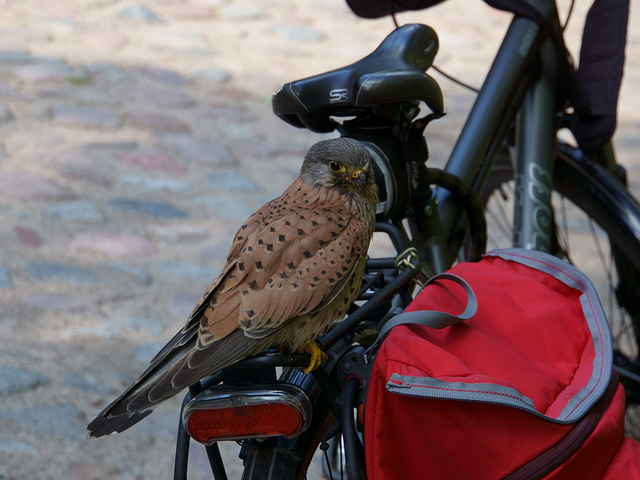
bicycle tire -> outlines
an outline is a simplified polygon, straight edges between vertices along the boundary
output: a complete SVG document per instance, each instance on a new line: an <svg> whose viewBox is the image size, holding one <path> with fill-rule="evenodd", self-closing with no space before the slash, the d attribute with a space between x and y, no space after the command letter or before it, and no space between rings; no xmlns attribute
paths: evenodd
<svg viewBox="0 0 640 480"><path fill-rule="evenodd" d="M636 375L640 375L640 310L637 299L640 295L640 206L628 191L623 183L601 166L591 162L578 150L560 142L554 167L554 220L557 232L552 253L569 261L585 272L596 286L611 326L616 361L620 366L622 361L626 369ZM509 161L505 161L506 156L500 156L481 197L486 210L491 208L491 203L498 197L503 197L498 203L503 203L504 197L509 197L512 191L508 184L513 182L513 170ZM627 434L640 439L640 384L632 380L624 382L628 392ZM593 265L593 258L579 258L570 251L571 235L588 225L589 232L578 231L580 249L587 249L581 243L587 233L593 237L596 256L602 267L601 275L597 274L598 267ZM571 233L568 225L560 225L569 214L560 211L560 205L584 217L585 223L571 225ZM510 246L511 239L501 244L495 237L490 237L489 248L501 248ZM506 232L510 230L512 222L506 221L499 230ZM510 206L502 206L502 211L507 210ZM489 211L488 216L496 215Z"/></svg>

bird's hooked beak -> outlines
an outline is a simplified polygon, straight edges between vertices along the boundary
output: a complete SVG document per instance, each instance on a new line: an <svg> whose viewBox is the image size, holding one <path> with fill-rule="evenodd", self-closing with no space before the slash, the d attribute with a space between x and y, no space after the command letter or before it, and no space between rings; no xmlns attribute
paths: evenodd
<svg viewBox="0 0 640 480"><path fill-rule="evenodd" d="M366 183L367 179L366 168L364 169L360 169L354 170L351 174L350 182L359 190L357 191L362 191Z"/></svg>

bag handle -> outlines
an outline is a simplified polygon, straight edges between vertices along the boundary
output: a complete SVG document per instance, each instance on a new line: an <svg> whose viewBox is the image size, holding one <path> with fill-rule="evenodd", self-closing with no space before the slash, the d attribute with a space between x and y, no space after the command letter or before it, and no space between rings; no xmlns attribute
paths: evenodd
<svg viewBox="0 0 640 480"><path fill-rule="evenodd" d="M467 298L467 303L464 311L460 315L455 315L444 312L433 310L421 310L401 313L393 317L383 324L376 341L365 351L365 359L367 359L377 350L388 334L391 329L399 325L414 324L425 326L430 328L441 329L469 319L473 317L477 311L478 303L474 292L470 285L462 278L451 273L445 272L436 275L430 278L425 284L423 289L431 283L440 280L449 280L461 286L465 291Z"/></svg>

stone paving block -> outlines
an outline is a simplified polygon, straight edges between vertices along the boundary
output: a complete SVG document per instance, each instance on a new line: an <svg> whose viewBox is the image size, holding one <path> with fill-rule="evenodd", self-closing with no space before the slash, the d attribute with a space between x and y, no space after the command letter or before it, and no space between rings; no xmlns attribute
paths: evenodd
<svg viewBox="0 0 640 480"><path fill-rule="evenodd" d="M118 128L123 124L123 120L120 115L109 110L69 104L63 104L59 105L55 105L50 108L50 115L55 123L71 126L89 128L114 129Z"/></svg>
<svg viewBox="0 0 640 480"><path fill-rule="evenodd" d="M89 50L102 54L109 55L119 51L126 47L128 43L125 35L115 33L111 35L105 36L103 32L97 31L90 31L92 32L82 31L83 42Z"/></svg>
<svg viewBox="0 0 640 480"><path fill-rule="evenodd" d="M142 20L148 22L157 23L161 23L162 19L150 8L142 4L135 3L122 9L117 14L122 17L126 17L137 20Z"/></svg>
<svg viewBox="0 0 640 480"><path fill-rule="evenodd" d="M195 200L195 203L207 209L214 218L218 218L227 221L231 221L237 223L239 228L241 222L247 219L256 209L260 205L254 205L249 203L242 199L233 198L222 194L213 194L201 196Z"/></svg>
<svg viewBox="0 0 640 480"><path fill-rule="evenodd" d="M2 50L0 53L0 64L21 64L30 63L33 59L33 58L30 52L26 50Z"/></svg>
<svg viewBox="0 0 640 480"><path fill-rule="evenodd" d="M304 27L287 25L273 25L269 30L273 32L286 37L297 42L310 42L322 40L325 36L319 31Z"/></svg>
<svg viewBox="0 0 640 480"><path fill-rule="evenodd" d="M256 121L257 117L255 112L248 109L241 104L238 104L233 106L225 106L221 105L213 107L199 107L194 113L194 117L207 121L213 121L217 125L229 124L246 125Z"/></svg>
<svg viewBox="0 0 640 480"><path fill-rule="evenodd" d="M153 277L149 272L145 266L140 266L117 261L112 261L107 263L103 263L95 267L96 272L102 275L117 278L124 282L132 283L143 286L150 286L153 282Z"/></svg>
<svg viewBox="0 0 640 480"><path fill-rule="evenodd" d="M123 175L119 178L121 183L129 185L133 188L150 192L163 192L161 191L177 192L186 191L189 187L189 183L184 180L180 180L171 178L159 177L151 177L147 175Z"/></svg>
<svg viewBox="0 0 640 480"><path fill-rule="evenodd" d="M196 138L190 135L175 133L159 133L155 137L161 145L174 149L180 155L189 160L195 160L199 162L219 166L232 166L235 162L235 158L229 149L225 146L215 141Z"/></svg>
<svg viewBox="0 0 640 480"><path fill-rule="evenodd" d="M12 288L13 284L11 276L11 271L8 267L2 266L0 266L0 288L5 289Z"/></svg>
<svg viewBox="0 0 640 480"><path fill-rule="evenodd" d="M189 224L164 224L162 225L150 225L150 231L155 238L173 243L180 242L193 242L203 240L210 236L210 231L208 228L201 226Z"/></svg>
<svg viewBox="0 0 640 480"><path fill-rule="evenodd" d="M106 219L105 215L95 203L85 200L77 200L75 201L52 203L46 206L43 210L48 214L63 221L72 222L99 223Z"/></svg>
<svg viewBox="0 0 640 480"><path fill-rule="evenodd" d="M238 145L241 147L247 144L254 142L262 137L261 133L252 125L240 124L228 124L230 123L219 126L219 131L228 142L233 145Z"/></svg>
<svg viewBox="0 0 640 480"><path fill-rule="evenodd" d="M40 234L34 229L25 225L19 224L14 226L14 230L22 244L31 247L38 247L42 245L44 241Z"/></svg>
<svg viewBox="0 0 640 480"><path fill-rule="evenodd" d="M0 104L0 124L9 122L10 121L14 119L14 116L12 112L8 106Z"/></svg>
<svg viewBox="0 0 640 480"><path fill-rule="evenodd" d="M220 68L210 67L203 69L197 70L193 72L193 76L210 82L221 83L225 83L231 80L232 76L230 72Z"/></svg>
<svg viewBox="0 0 640 480"><path fill-rule="evenodd" d="M194 280L193 288L197 291L202 290L219 274L219 270L215 269L208 265L180 262L160 262L155 265L158 270L158 276L164 279L167 277L180 277L186 279Z"/></svg>
<svg viewBox="0 0 640 480"><path fill-rule="evenodd" d="M262 190L262 187L259 185L252 179L240 171L222 171L224 172L215 173L207 177L207 180L212 187L217 190L224 190L232 192L238 192L251 193Z"/></svg>
<svg viewBox="0 0 640 480"><path fill-rule="evenodd" d="M40 385L46 384L48 381L45 377L35 372L23 368L9 367L0 367L0 396L22 392L33 389Z"/></svg>
<svg viewBox="0 0 640 480"><path fill-rule="evenodd" d="M100 315L102 314L98 300L96 297L89 295L75 294L39 293L24 296L20 299L22 303L46 312L56 312L68 314L91 314Z"/></svg>
<svg viewBox="0 0 640 480"><path fill-rule="evenodd" d="M207 37L198 33L164 32L149 35L147 41L153 46L157 48L163 48L185 53L195 52L200 53L205 53L210 52L211 45Z"/></svg>
<svg viewBox="0 0 640 480"><path fill-rule="evenodd" d="M83 440L86 436L86 431L85 418L76 406L69 404L39 405L26 407L8 411L0 416L4 421L20 425L23 430L36 435L77 441Z"/></svg>
<svg viewBox="0 0 640 480"><path fill-rule="evenodd" d="M237 3L231 3L224 6L218 10L219 17L230 20L243 20L258 19L266 16L267 14L266 10L245 4Z"/></svg>
<svg viewBox="0 0 640 480"><path fill-rule="evenodd" d="M187 85L191 82L188 78L171 69L152 66L143 66L137 68L136 71L147 77L160 81L164 83L176 86L182 86Z"/></svg>
<svg viewBox="0 0 640 480"><path fill-rule="evenodd" d="M68 102L85 106L112 107L117 107L123 103L120 98L102 90L96 90L93 86L79 85L55 89L50 89L39 91L39 97L45 99L49 99Z"/></svg>
<svg viewBox="0 0 640 480"><path fill-rule="evenodd" d="M60 263L48 262L33 262L27 267L31 274L39 281L68 281L79 284L85 284L99 281L100 277L94 273L85 268Z"/></svg>
<svg viewBox="0 0 640 480"><path fill-rule="evenodd" d="M78 29L78 25L74 22L66 19L60 18L43 18L37 23L43 28L56 34L70 34L75 33Z"/></svg>
<svg viewBox="0 0 640 480"><path fill-rule="evenodd" d="M155 342L153 343L143 343L138 346L135 351L135 359L141 363L150 363L151 361L162 348L166 343L159 343Z"/></svg>
<svg viewBox="0 0 640 480"><path fill-rule="evenodd" d="M174 116L167 115L159 113L147 112L133 112L126 115L133 126L151 131L190 132L191 130L190 126L186 123L178 119Z"/></svg>
<svg viewBox="0 0 640 480"><path fill-rule="evenodd" d="M187 94L174 88L146 87L126 88L123 95L131 102L142 106L146 109L152 107L161 109L172 108L185 108L192 107L197 104L196 100Z"/></svg>
<svg viewBox="0 0 640 480"><path fill-rule="evenodd" d="M44 312L62 313L66 315L91 315L105 317L103 306L131 299L132 293L125 290L115 292L111 291L98 294L70 293L34 293L21 296L18 300L23 304L35 308Z"/></svg>
<svg viewBox="0 0 640 480"><path fill-rule="evenodd" d="M84 145L80 153L84 155L86 159L87 155L83 152L88 152L94 155L97 153L105 153L118 154L124 152L130 152L136 150L139 146L138 142L132 141L108 141L104 142L91 142Z"/></svg>
<svg viewBox="0 0 640 480"><path fill-rule="evenodd" d="M25 101L30 100L30 96L23 93L13 88L2 80L0 80L0 97L12 100L20 100Z"/></svg>
<svg viewBox="0 0 640 480"><path fill-rule="evenodd" d="M124 211L135 213L139 213L154 218L178 218L187 217L188 213L166 202L160 202L140 200L131 198L117 198L109 201L109 205Z"/></svg>
<svg viewBox="0 0 640 480"><path fill-rule="evenodd" d="M108 477L110 470L105 467L100 466L96 466L94 462L84 462L70 462L68 466L68 470L66 474L69 480L101 480Z"/></svg>
<svg viewBox="0 0 640 480"><path fill-rule="evenodd" d="M211 18L213 14L212 7L211 5L178 3L174 4L166 5L161 8L164 15L174 19L187 20L206 20Z"/></svg>
<svg viewBox="0 0 640 480"><path fill-rule="evenodd" d="M145 336L155 338L163 333L163 328L158 322L148 317L130 317L122 319L110 319L101 323L88 326L83 326L67 329L63 334L64 339L71 339L81 337L89 337L112 338L128 337L134 334L142 334Z"/></svg>
<svg viewBox="0 0 640 480"><path fill-rule="evenodd" d="M15 200L60 200L73 197L73 193L57 182L51 179L17 168L10 167L0 171L0 198Z"/></svg>
<svg viewBox="0 0 640 480"><path fill-rule="evenodd" d="M75 372L70 372L64 375L63 380L66 385L82 390L88 391L94 393L104 395L109 395L111 392L111 390L79 373Z"/></svg>
<svg viewBox="0 0 640 480"><path fill-rule="evenodd" d="M192 293L183 293L175 295L169 302L169 308L172 313L178 317L186 320L197 304L203 292L196 292Z"/></svg>
<svg viewBox="0 0 640 480"><path fill-rule="evenodd" d="M25 82L38 83L72 81L82 82L89 81L89 76L86 70L82 68L69 65L62 63L36 63L25 65L21 65L9 68L8 70L11 75Z"/></svg>
<svg viewBox="0 0 640 480"><path fill-rule="evenodd" d="M133 233L118 231L82 231L74 233L68 245L67 249L71 254L84 252L97 254L112 258L136 258L148 256L155 252L156 250L152 242L141 236Z"/></svg>
<svg viewBox="0 0 640 480"><path fill-rule="evenodd" d="M86 68L93 77L106 80L120 84L125 84L134 82L134 74L122 67L111 63L96 63L87 65Z"/></svg>
<svg viewBox="0 0 640 480"><path fill-rule="evenodd" d="M126 163L137 166L146 171L154 171L165 172L173 174L182 174L186 173L186 168L180 163L166 155L158 153L134 152L128 152L116 155L118 159Z"/></svg>
<svg viewBox="0 0 640 480"><path fill-rule="evenodd" d="M30 456L34 457L38 455L39 451L38 449L29 444L11 439L3 438L0 437L0 454L15 456L19 455L22 456Z"/></svg>
<svg viewBox="0 0 640 480"><path fill-rule="evenodd" d="M71 150L73 151L53 152L42 152L38 153L33 156L33 161L43 165L54 167L63 176L73 180L106 187L111 184L111 180L109 176L109 169L97 157L96 152L89 152L81 150Z"/></svg>

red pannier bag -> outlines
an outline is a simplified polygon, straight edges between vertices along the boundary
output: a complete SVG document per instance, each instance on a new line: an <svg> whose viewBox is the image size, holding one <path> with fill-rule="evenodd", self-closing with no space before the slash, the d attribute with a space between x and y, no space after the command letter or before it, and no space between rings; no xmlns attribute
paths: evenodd
<svg viewBox="0 0 640 480"><path fill-rule="evenodd" d="M478 263L459 263L448 272L431 280L404 312L390 320L382 329L381 338L388 332L377 353L368 389L365 419L365 445L368 480L459 479L640 479L640 444L626 437L623 441L625 396L612 365L612 345L607 321L594 287L585 275L567 263L544 253L520 249L491 251Z"/></svg>

